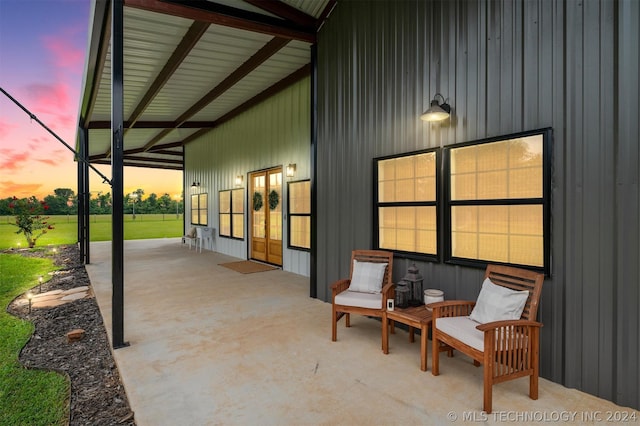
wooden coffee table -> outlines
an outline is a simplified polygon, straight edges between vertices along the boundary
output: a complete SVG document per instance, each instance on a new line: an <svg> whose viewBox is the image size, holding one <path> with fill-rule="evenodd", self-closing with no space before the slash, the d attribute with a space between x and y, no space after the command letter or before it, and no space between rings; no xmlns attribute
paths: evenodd
<svg viewBox="0 0 640 426"><path fill-rule="evenodd" d="M388 349L389 321L395 321L409 326L409 341L414 343L414 328L420 328L421 340L420 346L421 350L421 371L427 371L427 344L428 334L432 321L432 312L426 309L425 305L421 305L416 307L400 308L396 308L392 311L383 312L382 325L383 323L383 352L388 355Z"/></svg>
<svg viewBox="0 0 640 426"><path fill-rule="evenodd" d="M425 305L421 305L416 307L400 308L396 308L392 311L383 312L382 325L383 323L382 338L383 353L388 354L389 347L388 342L389 329L392 321L398 322L409 326L409 342L414 343L414 329L418 327L421 331L421 371L427 371L427 346L428 332L432 325L432 312L426 309ZM449 357L453 357L453 349L442 342L438 351L447 353Z"/></svg>

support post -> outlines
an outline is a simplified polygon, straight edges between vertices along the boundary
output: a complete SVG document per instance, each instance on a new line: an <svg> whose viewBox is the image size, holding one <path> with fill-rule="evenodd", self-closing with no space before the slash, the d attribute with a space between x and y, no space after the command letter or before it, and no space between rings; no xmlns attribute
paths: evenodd
<svg viewBox="0 0 640 426"><path fill-rule="evenodd" d="M311 132L310 137L311 143L311 147L310 151L311 155L310 163L311 169L310 190L311 194L311 216L310 243L311 247L310 256L310 297L314 298L318 298L317 291L317 222L317 124L318 120L317 113L317 43L311 46L310 92L311 90L310 99L311 103L310 114L311 114L310 121Z"/></svg>
<svg viewBox="0 0 640 426"><path fill-rule="evenodd" d="M84 238L83 226L84 214L84 181L85 177L84 172L84 166L79 157L84 157L84 147L85 129L79 128L78 132L79 144L79 151L76 155L77 165L77 240L79 247L79 260L82 264L86 264L85 253L86 242Z"/></svg>
<svg viewBox="0 0 640 426"><path fill-rule="evenodd" d="M82 192L83 215L82 222L82 234L84 237L84 263L87 264L91 263L91 259L89 255L91 248L91 231L89 223L89 219L91 218L91 193L89 190L89 182L90 178L89 167L89 129L82 129L83 137L80 142L83 144L82 151L82 157L85 159L82 162L84 174L84 186Z"/></svg>
<svg viewBox="0 0 640 426"><path fill-rule="evenodd" d="M111 54L112 66L111 91L112 95L111 104L111 127L112 137L111 150L112 182L112 341L113 349L129 346L124 340L124 270L123 237L123 221L124 217L123 204L123 166L124 140L123 123L124 119L123 104L123 41L124 37L123 30L123 0L112 0L112 47Z"/></svg>

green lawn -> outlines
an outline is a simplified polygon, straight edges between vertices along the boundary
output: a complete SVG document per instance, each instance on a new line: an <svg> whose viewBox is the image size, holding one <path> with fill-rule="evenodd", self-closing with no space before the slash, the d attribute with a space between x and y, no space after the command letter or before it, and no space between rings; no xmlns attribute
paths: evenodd
<svg viewBox="0 0 640 426"><path fill-rule="evenodd" d="M0 337L0 409L0 425L65 425L68 419L68 406L69 384L64 376L57 373L26 369L19 364L18 359L19 352L29 339L34 329L33 324L15 317L6 312L6 308L13 299L33 287L39 275L47 276L47 272L55 269L52 260L40 258L28 258L13 254L0 254Z"/></svg>
<svg viewBox="0 0 640 426"><path fill-rule="evenodd" d="M183 234L183 221L181 214L178 220L175 214L164 214L136 215L135 221L130 214L124 217L124 240L179 237ZM51 216L49 222L54 224L55 228L38 239L36 247L45 247L49 245L72 244L77 243L77 216ZM26 247L27 243L22 234L16 234L17 228L13 223L14 217L2 216L0 220L0 250L12 247ZM90 220L90 241L110 241L112 229L111 224L111 215L91 215Z"/></svg>

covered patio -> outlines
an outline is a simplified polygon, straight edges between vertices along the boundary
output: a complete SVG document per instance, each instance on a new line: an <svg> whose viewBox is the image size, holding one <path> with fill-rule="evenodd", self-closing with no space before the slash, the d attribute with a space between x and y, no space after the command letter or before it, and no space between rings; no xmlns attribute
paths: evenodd
<svg viewBox="0 0 640 426"><path fill-rule="evenodd" d="M526 423L565 421L577 424L590 420L604 422L608 413L639 413L574 389L569 389L545 379L540 378L540 397L536 402L528 398L528 380L524 379L498 385L494 390L494 414L482 413L482 368L475 368L469 359L459 353L453 358L441 357L440 377L420 371L419 343L408 344L408 332L398 328L390 340L390 354L384 355L381 350L380 321L354 316L350 330L340 324L337 342L332 343L330 337L331 304L308 297L309 278L279 270L244 275L219 265L240 259L207 250L199 253L182 246L178 239L125 241L125 334L131 345L113 352L138 425L273 424L461 424L482 421L492 424L511 422ZM111 242L91 243L92 263L86 267L111 340Z"/></svg>

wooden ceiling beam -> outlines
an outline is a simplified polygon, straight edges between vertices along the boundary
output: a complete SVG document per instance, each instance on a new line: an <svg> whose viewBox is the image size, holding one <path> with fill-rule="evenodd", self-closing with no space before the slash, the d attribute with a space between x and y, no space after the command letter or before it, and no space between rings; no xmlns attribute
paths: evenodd
<svg viewBox="0 0 640 426"><path fill-rule="evenodd" d="M244 2L248 3L265 11L290 21L299 26L315 30L316 26L316 19L312 16L305 13L279 0L244 0Z"/></svg>
<svg viewBox="0 0 640 426"><path fill-rule="evenodd" d="M142 120L135 123L135 129L166 129L170 128L193 129L212 127L215 125L215 121L187 121L178 126L177 126L176 121L146 121ZM89 123L88 130L107 130L111 128L111 123L108 119L104 121L94 121ZM124 121L124 128L127 129L131 128L131 121Z"/></svg>
<svg viewBox="0 0 640 426"><path fill-rule="evenodd" d="M290 41L282 38L275 37L267 43L257 52L235 70L221 82L187 110L181 116L176 119L176 127L178 127L229 89L272 56ZM174 129L165 129L159 133L144 146L147 151L169 134Z"/></svg>
<svg viewBox="0 0 640 426"><path fill-rule="evenodd" d="M279 19L257 13L251 12L212 2L193 0L125 0L125 6L176 16L188 19L260 33L291 40L298 40L312 43L316 43L316 36L315 29L304 28Z"/></svg>
<svg viewBox="0 0 640 426"><path fill-rule="evenodd" d="M158 164L154 164L142 163L130 160L124 160L124 167L136 167L157 169L161 169L183 171L183 165L163 164ZM97 161L91 161L95 164L109 165L111 164L110 160L99 160Z"/></svg>
<svg viewBox="0 0 640 426"><path fill-rule="evenodd" d="M203 128L189 136L182 141L182 144L185 145L189 143L212 130L216 127L243 113L252 107L263 101L310 74L310 64L306 64L286 77L271 86L232 110L215 121L215 125L210 128Z"/></svg>
<svg viewBox="0 0 640 426"><path fill-rule="evenodd" d="M194 22L188 30L160 72L130 116L128 120L129 123L125 130L134 127L139 118L162 88L186 58L201 38L206 32L210 25L209 23L199 22Z"/></svg>
<svg viewBox="0 0 640 426"><path fill-rule="evenodd" d="M150 158L141 156L131 155L124 155L124 159L127 160L143 162L160 162L164 164L178 164L182 165L183 164L183 160L168 159L160 158Z"/></svg>

